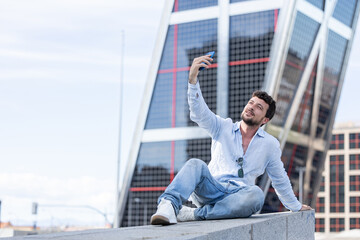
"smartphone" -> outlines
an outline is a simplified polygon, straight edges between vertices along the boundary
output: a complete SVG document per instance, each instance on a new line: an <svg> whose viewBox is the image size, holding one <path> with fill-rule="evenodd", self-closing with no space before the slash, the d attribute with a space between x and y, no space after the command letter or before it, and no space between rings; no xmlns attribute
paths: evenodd
<svg viewBox="0 0 360 240"><path fill-rule="evenodd" d="M215 51L212 51L205 54L206 55L212 55L210 56L212 59L215 53ZM204 67L200 67L199 70L200 71L206 68Z"/></svg>

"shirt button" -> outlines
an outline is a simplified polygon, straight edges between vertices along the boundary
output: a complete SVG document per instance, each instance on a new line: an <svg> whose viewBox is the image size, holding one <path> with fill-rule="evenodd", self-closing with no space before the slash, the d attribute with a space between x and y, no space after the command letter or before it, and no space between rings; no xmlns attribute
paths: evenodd
<svg viewBox="0 0 360 240"><path fill-rule="evenodd" d="M200 97L199 96L198 92L197 94L196 92L196 98Z"/></svg>

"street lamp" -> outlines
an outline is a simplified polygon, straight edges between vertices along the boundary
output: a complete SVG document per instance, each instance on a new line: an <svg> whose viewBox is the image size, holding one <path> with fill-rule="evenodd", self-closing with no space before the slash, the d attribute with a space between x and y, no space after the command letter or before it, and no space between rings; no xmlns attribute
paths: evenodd
<svg viewBox="0 0 360 240"><path fill-rule="evenodd" d="M119 105L119 119L118 140L118 154L117 163L116 184L115 211L114 222L113 227L116 228L120 227L119 216L120 205L119 201L120 189L120 175L121 157L122 149L121 151L122 138L121 140L122 132L122 121L123 113L122 109L123 97L123 90L124 66L124 62L125 40L125 32L123 29L121 32L121 51L120 58L121 56L120 69L120 84Z"/></svg>

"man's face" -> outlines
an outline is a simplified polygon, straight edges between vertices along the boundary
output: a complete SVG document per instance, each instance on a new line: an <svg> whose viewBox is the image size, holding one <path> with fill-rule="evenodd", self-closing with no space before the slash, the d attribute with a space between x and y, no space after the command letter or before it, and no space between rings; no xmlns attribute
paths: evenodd
<svg viewBox="0 0 360 240"><path fill-rule="evenodd" d="M241 115L242 119L247 125L252 126L260 126L268 122L269 118L265 117L267 111L269 107L269 105L263 100L257 97L252 97L244 108L244 109Z"/></svg>

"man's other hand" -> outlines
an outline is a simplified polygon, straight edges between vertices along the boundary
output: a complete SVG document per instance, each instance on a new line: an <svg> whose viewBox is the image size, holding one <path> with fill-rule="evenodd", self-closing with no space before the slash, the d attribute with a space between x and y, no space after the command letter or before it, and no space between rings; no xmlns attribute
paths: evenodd
<svg viewBox="0 0 360 240"><path fill-rule="evenodd" d="M306 205L303 204L301 209L299 210L301 211L312 210L312 208L310 206Z"/></svg>

